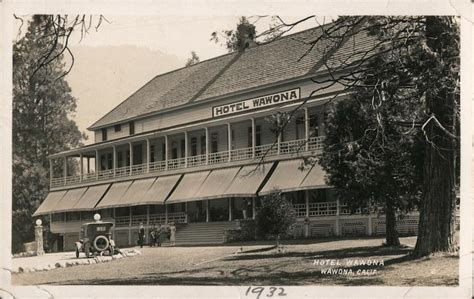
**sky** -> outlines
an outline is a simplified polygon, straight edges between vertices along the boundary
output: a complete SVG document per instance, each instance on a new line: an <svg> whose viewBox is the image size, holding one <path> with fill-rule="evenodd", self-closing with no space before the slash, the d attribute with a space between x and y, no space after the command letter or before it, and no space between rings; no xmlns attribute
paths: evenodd
<svg viewBox="0 0 474 299"><path fill-rule="evenodd" d="M85 132L88 137L84 144L94 143L93 133L87 130L88 127L132 94L155 76L184 66L185 62L191 55L191 51L195 51L202 61L214 57L227 53L225 46L210 40L212 32L235 28L240 16L133 16L105 16L109 22L103 22L97 31L93 28L81 39L78 33L71 37L70 43L75 62L71 72L65 77L72 90L72 94L77 100L77 110L73 117L81 131ZM320 23L329 21L330 17L311 19L294 28L291 32L295 32L316 26ZM268 28L272 21L272 17L260 18L255 24L258 33ZM298 20L305 16L283 17L286 22Z"/></svg>

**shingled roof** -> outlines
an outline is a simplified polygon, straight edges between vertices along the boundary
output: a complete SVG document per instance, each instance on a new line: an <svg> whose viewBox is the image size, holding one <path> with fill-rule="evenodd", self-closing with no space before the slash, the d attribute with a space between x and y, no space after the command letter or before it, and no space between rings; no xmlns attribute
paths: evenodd
<svg viewBox="0 0 474 299"><path fill-rule="evenodd" d="M329 58L324 55L327 51L327 44L321 42L311 49L311 43L323 33L322 27L317 27L279 38L279 39L250 48L242 52L235 52L203 61L194 65L158 75L100 119L88 128L92 130L142 116L181 106L185 106L190 103L208 100L257 87L299 78L320 71L324 66L323 60L330 64L339 63L350 56L351 61L357 58L347 53L354 53L354 47L361 48L366 48L368 44L373 44L373 38L360 34L350 38L357 42L346 42L340 45Z"/></svg>

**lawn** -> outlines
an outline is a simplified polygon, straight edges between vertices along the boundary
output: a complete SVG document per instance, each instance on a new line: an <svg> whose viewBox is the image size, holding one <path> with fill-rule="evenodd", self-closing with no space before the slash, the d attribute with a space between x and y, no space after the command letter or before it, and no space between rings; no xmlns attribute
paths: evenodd
<svg viewBox="0 0 474 299"><path fill-rule="evenodd" d="M142 255L107 263L70 267L43 272L16 274L12 276L12 284L46 284L65 285L78 284L121 285L133 284L160 285L380 285L403 286L432 286L447 285L454 286L458 284L458 275L459 259L457 255L436 255L428 258L412 259L409 255L416 241L415 237L400 238L405 247L397 248L389 248L381 246L383 239L377 238L325 240L294 242L285 244L283 252L277 252L270 244L258 243L233 244L225 246L142 248ZM346 274L325 274L321 273L328 268L338 269ZM362 266L354 264L369 261L378 265ZM332 266L321 265L332 262Z"/></svg>

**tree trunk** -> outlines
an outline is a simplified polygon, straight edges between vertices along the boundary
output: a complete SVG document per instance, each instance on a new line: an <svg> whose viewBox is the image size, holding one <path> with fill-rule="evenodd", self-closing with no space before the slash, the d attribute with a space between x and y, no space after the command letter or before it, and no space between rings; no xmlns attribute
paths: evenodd
<svg viewBox="0 0 474 299"><path fill-rule="evenodd" d="M391 199L387 199L386 202L386 209L385 213L386 217L386 245L389 246L399 246L400 244L398 233L396 229L396 213L395 208Z"/></svg>
<svg viewBox="0 0 474 299"><path fill-rule="evenodd" d="M424 256L439 251L451 252L455 250L454 233L455 207L456 201L454 181L453 175L454 171L453 150L449 143L441 145L437 142L437 146L441 147L448 146L452 150L449 152L435 148L432 144L427 144L425 150L424 173L423 200L420 212L418 237L414 253L415 256ZM432 131L439 131L430 126L429 131L431 132L430 136L434 136Z"/></svg>
<svg viewBox="0 0 474 299"><path fill-rule="evenodd" d="M414 256L425 256L437 251L451 252L456 250L454 237L455 229L455 208L456 202L455 187L456 183L455 157L458 141L447 133L446 130L454 132L457 125L455 117L455 97L452 90L446 87L433 93L429 92L426 96L426 114L436 117L437 122L433 119L425 125L424 132L426 138L424 158L423 181L423 193L420 214L418 237L414 252ZM441 50L443 41L440 37L442 35L443 25L439 18L433 17L426 17L426 36L427 46L438 55L443 55Z"/></svg>

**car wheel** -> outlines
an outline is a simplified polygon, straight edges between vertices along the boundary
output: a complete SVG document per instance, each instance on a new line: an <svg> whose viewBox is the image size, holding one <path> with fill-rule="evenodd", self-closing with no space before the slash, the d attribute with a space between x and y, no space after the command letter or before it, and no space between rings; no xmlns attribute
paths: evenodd
<svg viewBox="0 0 474 299"><path fill-rule="evenodd" d="M84 246L85 246L84 250L86 258L89 258L90 256L90 251L89 244L85 244Z"/></svg>
<svg viewBox="0 0 474 299"><path fill-rule="evenodd" d="M79 258L79 253L80 253L78 248L76 245L75 250L76 258Z"/></svg>
<svg viewBox="0 0 474 299"><path fill-rule="evenodd" d="M105 250L109 247L110 244L108 240L105 236L98 236L94 239L93 243L94 249L97 251L101 252Z"/></svg>

